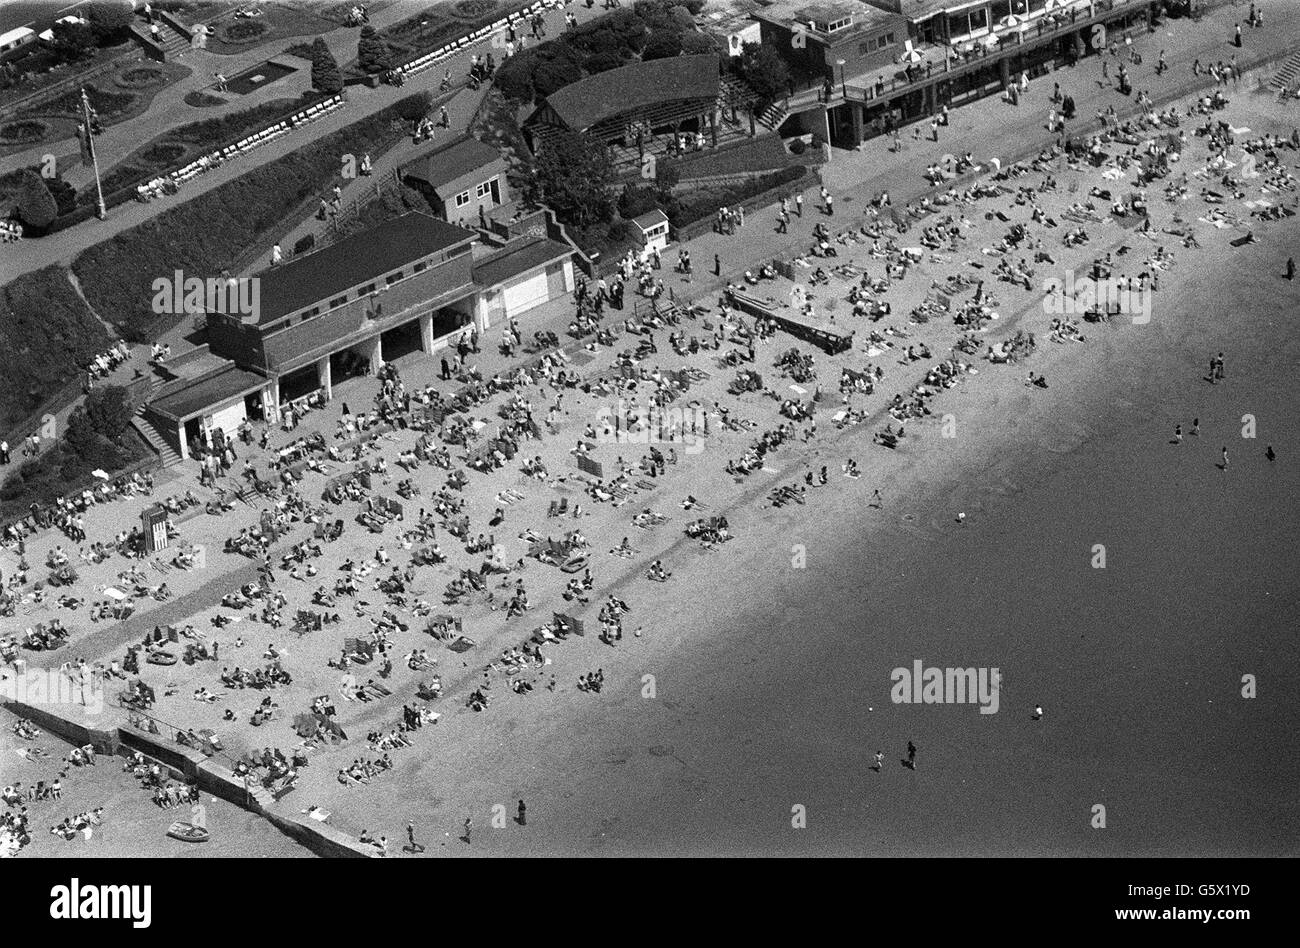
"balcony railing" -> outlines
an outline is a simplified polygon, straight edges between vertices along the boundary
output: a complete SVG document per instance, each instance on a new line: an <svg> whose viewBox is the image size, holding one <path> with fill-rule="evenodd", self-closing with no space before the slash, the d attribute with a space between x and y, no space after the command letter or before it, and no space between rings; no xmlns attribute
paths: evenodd
<svg viewBox="0 0 1300 948"><path fill-rule="evenodd" d="M871 102L919 87L939 76L955 77L979 68L991 58L996 59L1010 49L1045 40L1057 39L1121 8L1138 8L1150 0L1094 0L1088 8L1077 7L1058 14L1048 14L1037 18L1035 27L1028 24L991 31L1000 38L995 48L986 44L987 36L974 41L974 46L966 53L955 55L952 46L930 47L935 50L942 50L943 60L906 67L907 76L901 80L895 75L886 80L882 77L872 84L860 85L861 77L855 77L854 81L836 83L829 98L817 89L816 98L829 104L846 101ZM787 101L797 106L807 95L793 97Z"/></svg>

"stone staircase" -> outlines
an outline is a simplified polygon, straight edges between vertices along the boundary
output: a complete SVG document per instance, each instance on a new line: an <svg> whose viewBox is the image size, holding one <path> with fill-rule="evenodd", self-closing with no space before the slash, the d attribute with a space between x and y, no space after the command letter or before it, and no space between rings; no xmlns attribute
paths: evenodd
<svg viewBox="0 0 1300 948"><path fill-rule="evenodd" d="M180 463L181 458L161 436L150 422L138 412L132 419L131 424L140 435L159 456L164 468L168 468Z"/></svg>
<svg viewBox="0 0 1300 948"><path fill-rule="evenodd" d="M1276 91L1280 101L1293 94L1300 83L1300 53L1296 53L1289 58L1275 75L1268 82L1268 87Z"/></svg>
<svg viewBox="0 0 1300 948"><path fill-rule="evenodd" d="M177 28L168 18L158 17L156 22L159 27L158 44L164 52L166 61L171 62L178 58L190 49L190 37ZM150 27L141 14L132 27L132 31L145 40L150 38Z"/></svg>
<svg viewBox="0 0 1300 948"><path fill-rule="evenodd" d="M783 102L774 102L759 117L759 123L771 131L777 131L788 115L788 110Z"/></svg>
<svg viewBox="0 0 1300 948"><path fill-rule="evenodd" d="M159 457L165 469L181 462L181 457L160 434L144 414L146 407L165 383L162 379L154 379L146 395L132 417L131 424Z"/></svg>

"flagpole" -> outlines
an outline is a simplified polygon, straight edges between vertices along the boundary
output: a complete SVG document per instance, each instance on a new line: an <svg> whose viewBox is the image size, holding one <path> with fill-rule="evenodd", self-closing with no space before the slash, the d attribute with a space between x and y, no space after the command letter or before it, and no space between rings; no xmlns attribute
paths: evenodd
<svg viewBox="0 0 1300 948"><path fill-rule="evenodd" d="M97 194L98 218L102 220L106 218L106 209L103 197L97 158L93 143L93 133L90 116L90 106L84 86L81 91L83 111L83 124L87 151L89 152L95 179Z"/></svg>

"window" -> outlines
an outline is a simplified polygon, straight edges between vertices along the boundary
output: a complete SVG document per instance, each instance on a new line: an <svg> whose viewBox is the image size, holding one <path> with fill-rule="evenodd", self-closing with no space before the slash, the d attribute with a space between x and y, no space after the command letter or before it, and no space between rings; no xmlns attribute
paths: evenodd
<svg viewBox="0 0 1300 948"><path fill-rule="evenodd" d="M492 181L496 179L491 179L478 185L476 189L476 197L482 198L490 194Z"/></svg>
<svg viewBox="0 0 1300 948"><path fill-rule="evenodd" d="M404 271L397 271L396 273L388 275L386 279L386 285L391 286L402 279L404 276Z"/></svg>
<svg viewBox="0 0 1300 948"><path fill-rule="evenodd" d="M852 17L845 17L828 23L826 29L827 33L834 33L846 28L852 24Z"/></svg>
<svg viewBox="0 0 1300 948"><path fill-rule="evenodd" d="M876 39L876 48L882 50L887 48L895 43L895 34L892 32L881 36Z"/></svg>
<svg viewBox="0 0 1300 948"><path fill-rule="evenodd" d="M456 207L461 207L467 205L470 201L470 192L467 190L456 195L455 202Z"/></svg>
<svg viewBox="0 0 1300 948"><path fill-rule="evenodd" d="M319 306L318 306L304 312L301 317L301 321L306 321L319 315L321 310Z"/></svg>
<svg viewBox="0 0 1300 948"><path fill-rule="evenodd" d="M343 305L347 302L347 296L345 295L331 300L329 304L332 309Z"/></svg>
<svg viewBox="0 0 1300 948"><path fill-rule="evenodd" d="M414 264L413 269L415 273L419 273L426 269L427 265L426 261L419 261Z"/></svg>
<svg viewBox="0 0 1300 948"><path fill-rule="evenodd" d="M371 283L359 288L358 292L358 296L363 296L375 292L376 287L376 283Z"/></svg>

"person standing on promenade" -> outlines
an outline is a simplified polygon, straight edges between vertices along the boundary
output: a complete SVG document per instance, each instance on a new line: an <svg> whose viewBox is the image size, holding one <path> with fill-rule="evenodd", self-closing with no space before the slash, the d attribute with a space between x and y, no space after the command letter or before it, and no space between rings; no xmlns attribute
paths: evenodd
<svg viewBox="0 0 1300 948"><path fill-rule="evenodd" d="M1240 22L1235 25L1235 31L1233 43L1238 48L1242 48L1243 44L1243 40Z"/></svg>
<svg viewBox="0 0 1300 948"><path fill-rule="evenodd" d="M797 215L802 219L803 197L802 193L795 194L795 206Z"/></svg>

